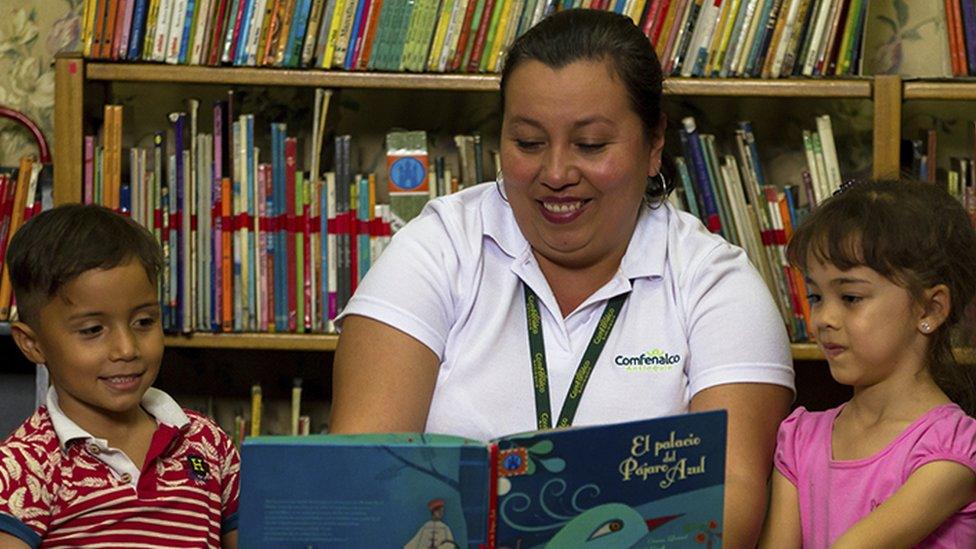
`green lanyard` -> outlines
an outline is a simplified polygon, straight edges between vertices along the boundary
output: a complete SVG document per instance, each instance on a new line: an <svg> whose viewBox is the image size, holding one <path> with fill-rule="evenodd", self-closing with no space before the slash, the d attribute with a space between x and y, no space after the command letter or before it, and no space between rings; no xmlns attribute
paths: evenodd
<svg viewBox="0 0 976 549"><path fill-rule="evenodd" d="M574 376L573 380L559 416L556 427L567 427L572 424L584 390L597 360L604 347L620 311L629 294L625 293L610 299L593 334ZM532 369L538 430L552 429L548 377L541 320L537 296L528 286L523 284L526 307L529 343L532 360Z"/></svg>

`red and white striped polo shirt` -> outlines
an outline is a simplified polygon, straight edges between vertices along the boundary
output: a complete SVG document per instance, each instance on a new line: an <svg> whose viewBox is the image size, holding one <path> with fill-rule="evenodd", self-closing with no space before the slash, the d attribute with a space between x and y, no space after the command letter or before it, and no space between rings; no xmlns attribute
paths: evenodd
<svg viewBox="0 0 976 549"><path fill-rule="evenodd" d="M151 387L144 396L141 404L157 421L158 426L141 472L124 453L91 436L61 412L53 387L48 394L47 402L0 445L0 530L19 538L32 547L219 547L221 535L236 529L239 488L239 455L229 438L212 420L192 411L184 410L165 393Z"/></svg>

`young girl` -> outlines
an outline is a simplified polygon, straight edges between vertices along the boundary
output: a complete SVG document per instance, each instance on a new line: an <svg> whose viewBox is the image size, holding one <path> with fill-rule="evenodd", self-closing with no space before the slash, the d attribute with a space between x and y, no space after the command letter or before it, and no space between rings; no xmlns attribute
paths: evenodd
<svg viewBox="0 0 976 549"><path fill-rule="evenodd" d="M851 185L813 212L796 232L788 248L789 261L805 271L816 340L827 358L832 376L839 382L853 387L853 399L825 413L797 409L780 425L770 506L763 535L762 547L842 548L847 547L976 547L976 451L976 376L972 365L955 363L950 345L950 328L957 323L976 292L976 232L962 207L944 191L928 183L879 181Z"/></svg>

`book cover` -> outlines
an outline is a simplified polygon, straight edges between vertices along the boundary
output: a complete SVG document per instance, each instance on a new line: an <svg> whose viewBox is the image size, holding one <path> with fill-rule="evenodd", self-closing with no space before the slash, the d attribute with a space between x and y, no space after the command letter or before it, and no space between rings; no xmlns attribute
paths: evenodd
<svg viewBox="0 0 976 549"><path fill-rule="evenodd" d="M303 547L339 544L345 547L424 547L435 546L484 547L573 547L585 545L612 547L707 547L721 542L726 433L726 411L712 411L616 424L519 434L484 443L449 436L421 434L332 435L293 437L253 437L243 442L240 508L240 547Z"/></svg>

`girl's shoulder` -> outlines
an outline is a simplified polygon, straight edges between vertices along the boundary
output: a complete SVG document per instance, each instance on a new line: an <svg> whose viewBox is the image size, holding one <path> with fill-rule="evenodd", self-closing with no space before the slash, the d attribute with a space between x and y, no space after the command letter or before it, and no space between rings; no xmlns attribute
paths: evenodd
<svg viewBox="0 0 976 549"><path fill-rule="evenodd" d="M777 442L780 447L803 447L825 441L829 443L834 420L843 406L823 411L810 411L800 405L788 417L781 422L777 438Z"/></svg>
<svg viewBox="0 0 976 549"><path fill-rule="evenodd" d="M926 413L918 424L919 428L910 454L910 460L913 470L931 461L940 460L956 461L976 472L976 419L968 415L956 404L946 404L935 408Z"/></svg>

